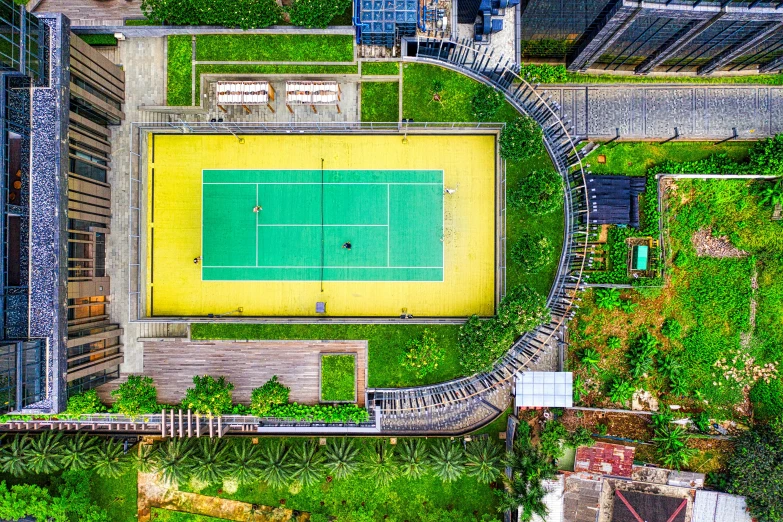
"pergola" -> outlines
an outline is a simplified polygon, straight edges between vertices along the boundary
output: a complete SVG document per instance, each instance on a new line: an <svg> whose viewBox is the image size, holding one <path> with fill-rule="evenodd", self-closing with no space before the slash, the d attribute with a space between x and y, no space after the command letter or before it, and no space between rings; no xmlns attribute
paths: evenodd
<svg viewBox="0 0 783 522"><path fill-rule="evenodd" d="M339 104L341 92L339 85L336 81L286 81L286 105L289 111L293 113L292 105L309 105L313 112L317 113L316 105L336 105L338 112L341 112Z"/></svg>
<svg viewBox="0 0 783 522"><path fill-rule="evenodd" d="M269 101L274 101L275 92L271 85L266 81L239 81L237 82L217 82L216 86L217 94L217 104L219 109L226 113L225 105L240 105L249 115L251 112L248 106L254 106L265 105L273 112L275 112Z"/></svg>

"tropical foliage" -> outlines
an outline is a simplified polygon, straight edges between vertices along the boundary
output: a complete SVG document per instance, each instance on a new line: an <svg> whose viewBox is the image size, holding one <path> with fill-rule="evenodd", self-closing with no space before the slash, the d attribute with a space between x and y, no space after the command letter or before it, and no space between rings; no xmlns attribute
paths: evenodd
<svg viewBox="0 0 783 522"><path fill-rule="evenodd" d="M502 106L505 100L503 94L494 88L481 83L472 98L471 108L476 121L492 121Z"/></svg>
<svg viewBox="0 0 783 522"><path fill-rule="evenodd" d="M351 6L351 0L295 0L287 9L290 16L291 23L298 26L302 26L310 28L326 28L334 18L342 13Z"/></svg>
<svg viewBox="0 0 783 522"><path fill-rule="evenodd" d="M523 233L512 247L511 252L512 256L519 261L522 268L527 272L536 272L549 264L554 253L554 246L548 237L539 234L535 235L527 233Z"/></svg>
<svg viewBox="0 0 783 522"><path fill-rule="evenodd" d="M95 389L92 389L69 397L67 404L66 414L71 415L91 414L105 412L106 408L100 400Z"/></svg>
<svg viewBox="0 0 783 522"><path fill-rule="evenodd" d="M516 185L511 187L508 196L508 203L512 208L524 210L535 216L550 214L562 206L563 190L563 182L561 177L555 170L547 169L545 170L532 170L521 176L519 181Z"/></svg>
<svg viewBox="0 0 783 522"><path fill-rule="evenodd" d="M214 0L142 0L141 9L147 19L157 25L218 25L226 27L238 27L242 29L261 28L280 22L282 18L282 10L274 0L223 0L219 8L216 7Z"/></svg>

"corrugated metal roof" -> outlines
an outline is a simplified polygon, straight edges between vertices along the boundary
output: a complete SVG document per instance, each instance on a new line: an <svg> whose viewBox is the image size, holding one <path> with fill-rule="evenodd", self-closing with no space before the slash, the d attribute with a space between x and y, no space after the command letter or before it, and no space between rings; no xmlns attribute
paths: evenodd
<svg viewBox="0 0 783 522"><path fill-rule="evenodd" d="M573 406L573 377L571 372L527 372L517 375L515 382L515 407L561 407L568 408Z"/></svg>
<svg viewBox="0 0 783 522"><path fill-rule="evenodd" d="M547 493L543 499L543 502L547 509L548 513L546 519L542 518L537 515L533 515L532 522L564 522L564 476L560 475L555 479L542 481L542 485L546 488Z"/></svg>
<svg viewBox="0 0 783 522"><path fill-rule="evenodd" d="M747 511L745 497L712 491L701 490L697 490L695 499L694 508L693 522L753 522Z"/></svg>

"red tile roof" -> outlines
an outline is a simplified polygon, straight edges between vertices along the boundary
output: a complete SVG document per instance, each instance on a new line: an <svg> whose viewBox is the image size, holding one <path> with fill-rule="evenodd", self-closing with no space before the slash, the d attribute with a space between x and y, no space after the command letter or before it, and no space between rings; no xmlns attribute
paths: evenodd
<svg viewBox="0 0 783 522"><path fill-rule="evenodd" d="M582 472L582 471L629 478L631 477L635 448L626 446L598 442L593 447L578 447L575 462L575 472Z"/></svg>

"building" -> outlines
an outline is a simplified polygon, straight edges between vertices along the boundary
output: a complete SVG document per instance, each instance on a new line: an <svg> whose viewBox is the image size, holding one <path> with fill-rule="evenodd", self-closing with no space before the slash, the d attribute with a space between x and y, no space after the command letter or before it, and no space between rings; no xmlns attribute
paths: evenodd
<svg viewBox="0 0 783 522"><path fill-rule="evenodd" d="M121 330L108 321L110 283L104 269L106 235L111 231L111 190L106 176L111 164L110 127L123 119L124 72L71 33L68 19L60 15L32 15L11 0L0 0L0 103L2 175L0 179L0 243L3 249L0 263L0 413L19 411L57 412L64 409L69 394L91 388L117 376L122 357Z"/></svg>
<svg viewBox="0 0 783 522"><path fill-rule="evenodd" d="M590 68L646 74L653 72L687 72L705 75L720 71L775 72L783 70L783 12L778 1L762 0L745 1L737 0L527 0L522 3L521 33L523 58L546 58L565 61L569 70L581 72Z"/></svg>

